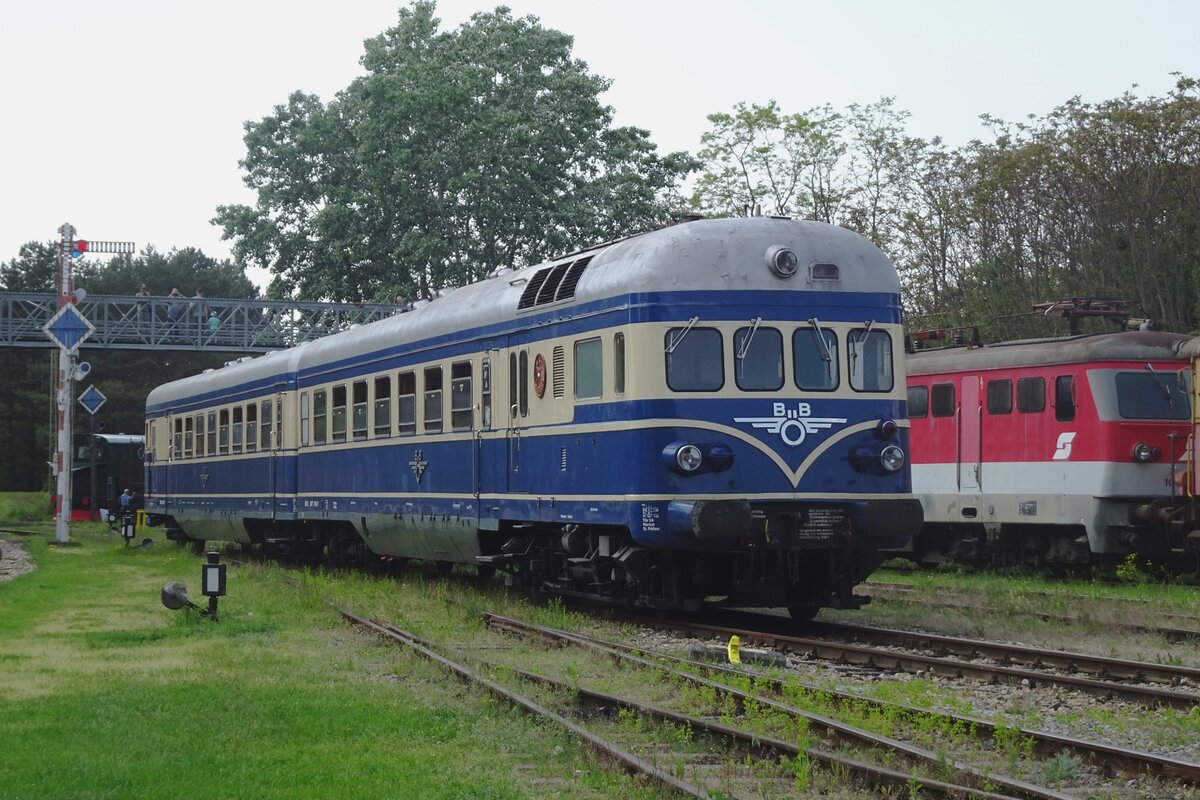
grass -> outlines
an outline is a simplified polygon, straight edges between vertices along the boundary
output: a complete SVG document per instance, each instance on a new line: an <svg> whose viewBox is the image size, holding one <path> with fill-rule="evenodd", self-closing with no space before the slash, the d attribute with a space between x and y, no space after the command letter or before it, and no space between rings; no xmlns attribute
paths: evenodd
<svg viewBox="0 0 1200 800"><path fill-rule="evenodd" d="M30 798L343 798L484 798L657 796L595 763L575 740L450 678L440 667L346 626L322 598L327 595L364 613L382 613L425 634L479 625L473 604L457 605L451 589L434 590L418 574L399 583L361 576L299 575L271 566L232 567L218 622L162 608L157 594L165 582L178 579L198 589L201 557L158 540L154 549L125 548L101 526L82 532L73 525L74 548L51 547L47 536L23 539L39 569L0 585L0 795L7 800Z"/></svg>
<svg viewBox="0 0 1200 800"><path fill-rule="evenodd" d="M43 492L32 492L20 493L0 493L0 524L15 524L34 521L47 522L52 519L49 502L49 496Z"/></svg>

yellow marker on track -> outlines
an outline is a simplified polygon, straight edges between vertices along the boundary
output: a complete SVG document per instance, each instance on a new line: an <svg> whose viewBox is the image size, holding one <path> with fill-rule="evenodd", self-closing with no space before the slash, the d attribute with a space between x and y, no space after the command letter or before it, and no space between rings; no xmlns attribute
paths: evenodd
<svg viewBox="0 0 1200 800"><path fill-rule="evenodd" d="M727 646L727 653L729 662L735 664L740 664L740 639L738 635L732 635Z"/></svg>

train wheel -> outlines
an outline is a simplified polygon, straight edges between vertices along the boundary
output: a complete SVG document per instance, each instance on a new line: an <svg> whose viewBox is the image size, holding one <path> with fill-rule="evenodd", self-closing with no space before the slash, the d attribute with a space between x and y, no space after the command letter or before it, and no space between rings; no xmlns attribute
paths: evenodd
<svg viewBox="0 0 1200 800"><path fill-rule="evenodd" d="M804 604L802 605L789 606L787 609L790 616L794 621L803 622L811 620L821 608L815 604Z"/></svg>

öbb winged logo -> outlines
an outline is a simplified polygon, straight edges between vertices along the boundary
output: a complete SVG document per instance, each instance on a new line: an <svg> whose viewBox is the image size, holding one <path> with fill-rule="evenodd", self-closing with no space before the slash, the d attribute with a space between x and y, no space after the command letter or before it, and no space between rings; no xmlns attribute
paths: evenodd
<svg viewBox="0 0 1200 800"><path fill-rule="evenodd" d="M735 422L749 424L758 429L763 429L772 434L777 434L785 444L794 447L800 445L808 434L848 422L846 418L812 418L810 403L800 402L793 408L788 408L785 402L774 402L772 417L742 417L734 418Z"/></svg>

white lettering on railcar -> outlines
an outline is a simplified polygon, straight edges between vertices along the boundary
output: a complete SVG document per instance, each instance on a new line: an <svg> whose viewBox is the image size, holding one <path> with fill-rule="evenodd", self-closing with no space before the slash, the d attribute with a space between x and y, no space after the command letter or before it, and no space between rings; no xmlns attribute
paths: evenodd
<svg viewBox="0 0 1200 800"><path fill-rule="evenodd" d="M773 407L773 416L756 418L750 417L733 418L735 422L749 424L756 429L763 429L772 434L777 434L785 444L794 447L802 443L807 435L837 425L841 425L847 422L847 418L820 418L812 417L811 404L804 402L797 403L795 408L788 408L785 402L774 402Z"/></svg>

